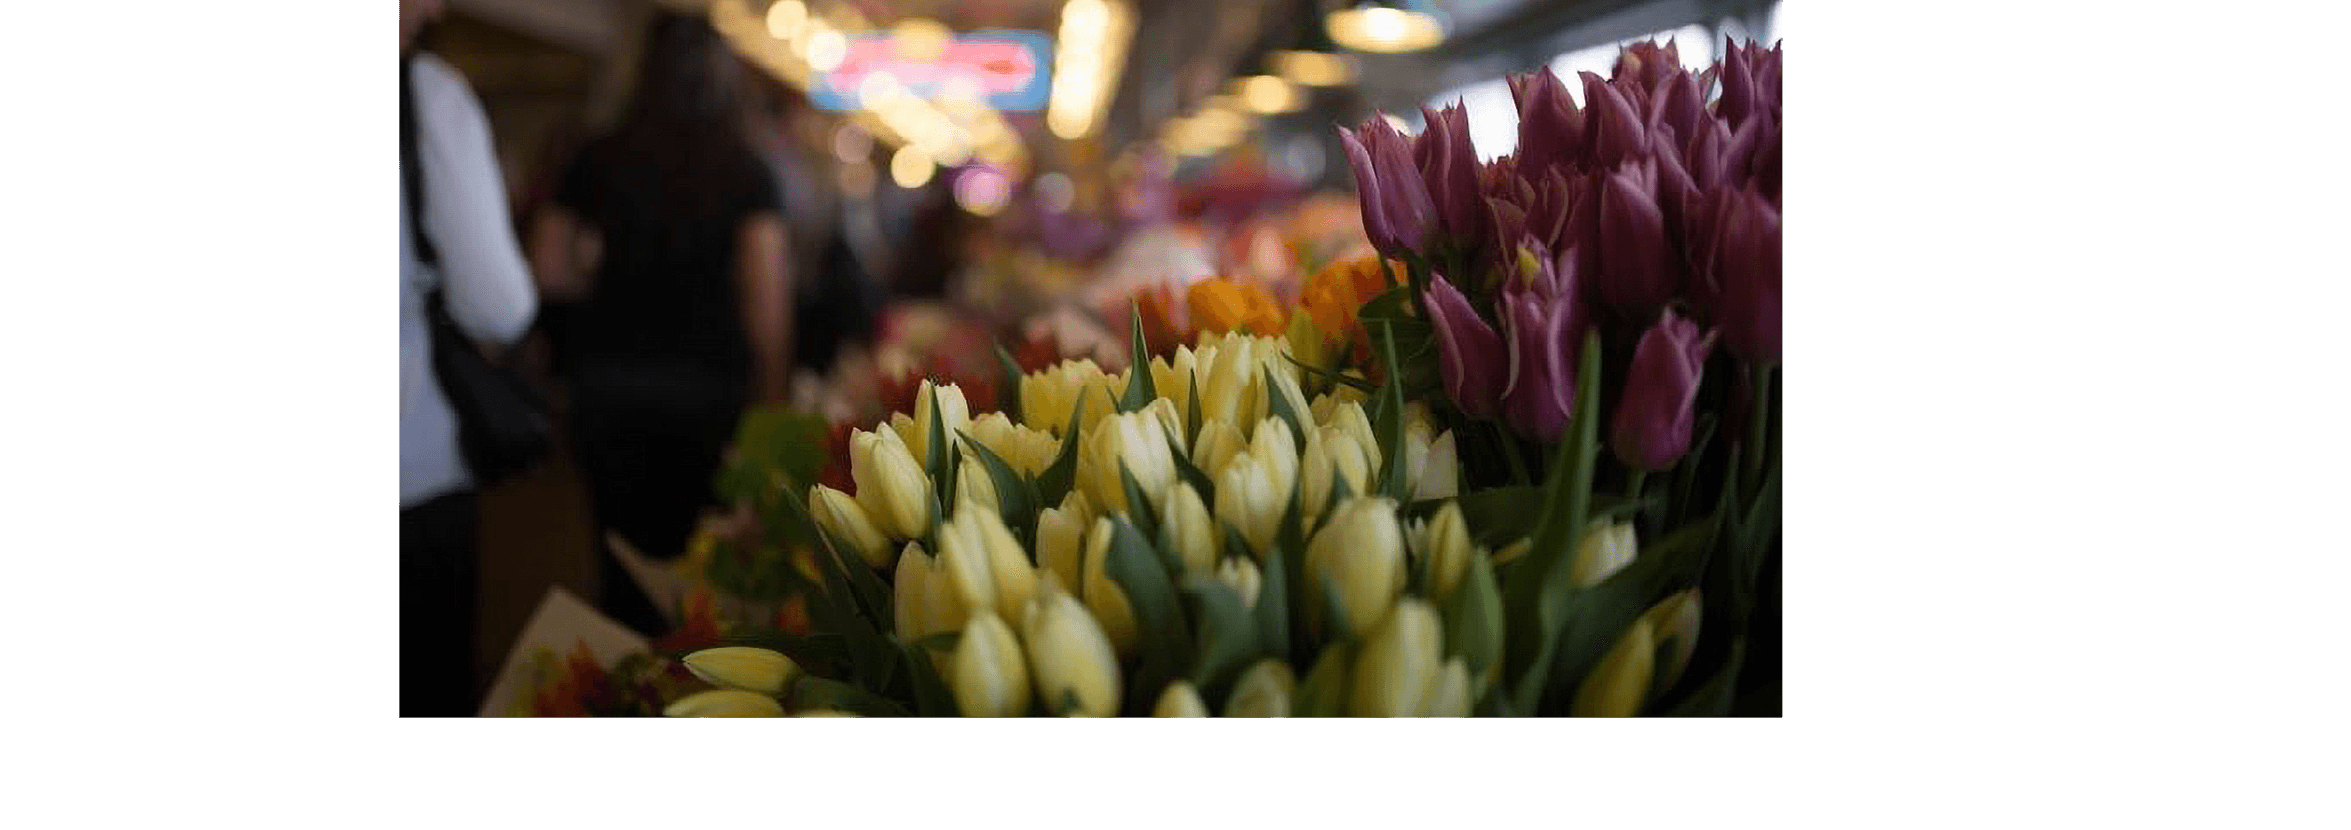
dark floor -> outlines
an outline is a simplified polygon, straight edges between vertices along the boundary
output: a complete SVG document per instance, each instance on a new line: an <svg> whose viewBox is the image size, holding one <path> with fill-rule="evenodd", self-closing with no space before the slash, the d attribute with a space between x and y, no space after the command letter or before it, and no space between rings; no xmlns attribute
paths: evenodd
<svg viewBox="0 0 2351 830"><path fill-rule="evenodd" d="M592 532L586 513L586 491L578 470L566 453L560 452L537 469L482 492L479 534L481 552L478 637L474 649L475 675L486 683L495 675L531 613L551 586L561 586L584 599L598 596Z"/></svg>

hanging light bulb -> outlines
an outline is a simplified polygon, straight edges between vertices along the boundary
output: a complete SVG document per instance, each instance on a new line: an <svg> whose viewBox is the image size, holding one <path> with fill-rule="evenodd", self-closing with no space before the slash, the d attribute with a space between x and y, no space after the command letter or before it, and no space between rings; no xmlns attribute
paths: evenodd
<svg viewBox="0 0 2351 830"><path fill-rule="evenodd" d="M1347 58L1333 53L1303 50L1289 50L1275 53L1271 58L1275 69L1288 82L1302 86L1336 86L1345 84L1352 79L1352 68Z"/></svg>
<svg viewBox="0 0 2351 830"><path fill-rule="evenodd" d="M1415 51L1428 48L1442 41L1445 35L1442 25L1434 15L1421 11L1367 3L1356 7L1331 11L1325 18L1326 30L1334 41L1351 49L1369 52L1392 53Z"/></svg>

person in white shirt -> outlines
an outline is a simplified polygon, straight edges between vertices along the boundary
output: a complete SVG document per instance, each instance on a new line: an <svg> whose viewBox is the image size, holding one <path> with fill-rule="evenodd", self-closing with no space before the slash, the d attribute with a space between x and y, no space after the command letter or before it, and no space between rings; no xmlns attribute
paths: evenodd
<svg viewBox="0 0 2351 830"><path fill-rule="evenodd" d="M413 50L416 36L441 3L405 0L401 3L403 139L400 272L401 715L449 716L470 713L477 692L473 669L476 574L474 481L459 451L456 418L434 373L426 300L439 289L452 319L472 340L498 348L513 344L528 330L538 307L532 279L508 217L504 188L483 109L461 75L440 58Z"/></svg>

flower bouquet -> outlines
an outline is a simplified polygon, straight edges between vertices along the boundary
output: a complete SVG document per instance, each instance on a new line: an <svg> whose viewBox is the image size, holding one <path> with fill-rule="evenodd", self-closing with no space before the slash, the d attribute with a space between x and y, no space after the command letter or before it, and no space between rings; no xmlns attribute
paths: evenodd
<svg viewBox="0 0 2351 830"><path fill-rule="evenodd" d="M911 410L850 434L848 489L780 475L760 505L784 536L809 540L816 567L778 571L806 597L812 633L741 635L683 660L711 688L673 700L666 714L1432 716L1776 714L1778 502L1778 50L1732 47L1719 65L1696 75L1680 68L1673 45L1628 48L1610 79L1586 74L1581 109L1548 72L1511 80L1522 114L1519 153L1479 165L1458 107L1428 113L1428 130L1410 140L1379 119L1346 134L1368 233L1382 257L1323 269L1304 287L1298 312L1250 299L1205 315L1232 326L1154 351L1138 304L1130 314L1133 364L1115 375L1083 359L1025 372L999 348L998 411L975 411L959 385L922 382Z"/></svg>

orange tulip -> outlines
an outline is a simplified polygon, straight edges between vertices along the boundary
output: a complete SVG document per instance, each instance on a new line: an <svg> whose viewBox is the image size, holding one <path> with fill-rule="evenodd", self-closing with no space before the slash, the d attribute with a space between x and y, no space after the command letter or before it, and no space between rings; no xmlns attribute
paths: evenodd
<svg viewBox="0 0 2351 830"><path fill-rule="evenodd" d="M1279 336L1286 331L1287 320L1275 298L1262 286L1220 277L1200 281L1190 288L1187 297L1191 318L1197 331L1220 334L1240 330L1256 335Z"/></svg>
<svg viewBox="0 0 2351 830"><path fill-rule="evenodd" d="M1361 306L1373 297L1389 288L1390 284L1377 255L1335 260L1308 277L1303 286L1300 304L1324 335L1326 342L1353 347L1359 362L1369 355L1369 338L1358 317ZM1400 274L1402 266L1394 266Z"/></svg>

